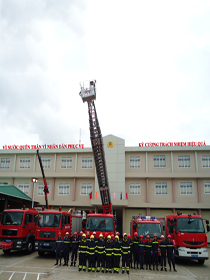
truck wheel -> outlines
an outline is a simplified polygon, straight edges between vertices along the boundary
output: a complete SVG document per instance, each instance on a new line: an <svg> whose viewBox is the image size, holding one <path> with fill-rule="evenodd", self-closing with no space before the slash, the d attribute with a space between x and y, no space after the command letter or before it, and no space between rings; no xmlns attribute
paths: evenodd
<svg viewBox="0 0 210 280"><path fill-rule="evenodd" d="M9 254L11 250L3 250L4 254L8 255Z"/></svg>
<svg viewBox="0 0 210 280"><path fill-rule="evenodd" d="M198 263L201 265L203 265L205 261L206 260L198 260Z"/></svg>
<svg viewBox="0 0 210 280"><path fill-rule="evenodd" d="M44 256L45 252L41 251L38 251L39 256Z"/></svg>
<svg viewBox="0 0 210 280"><path fill-rule="evenodd" d="M28 254L32 254L31 253L33 249L33 245L31 240L30 239L27 243L26 253Z"/></svg>

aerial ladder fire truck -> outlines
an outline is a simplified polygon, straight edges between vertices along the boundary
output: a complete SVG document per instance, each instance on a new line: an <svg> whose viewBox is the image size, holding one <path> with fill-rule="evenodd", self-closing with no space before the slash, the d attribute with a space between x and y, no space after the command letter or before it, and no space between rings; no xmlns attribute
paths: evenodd
<svg viewBox="0 0 210 280"><path fill-rule="evenodd" d="M87 233L89 230L90 236L95 230L97 238L101 232L111 234L115 234L115 218L113 214L110 192L108 179L106 165L105 156L101 131L98 120L95 106L94 101L96 98L96 80L91 80L80 83L81 90L79 94L84 102L88 103L89 122L90 130L90 137L94 158L99 188L102 204L103 214L90 213L87 215L86 228Z"/></svg>
<svg viewBox="0 0 210 280"><path fill-rule="evenodd" d="M59 207L59 210L49 210L48 195L49 191L43 167L41 158L39 154L39 150L37 150L37 153L43 178L44 184L44 190L45 196L46 208L45 210L43 205L42 209L43 210L39 212L36 229L35 238L35 249L41 257L46 252L54 252L55 250L56 239L58 238L58 233L60 232L63 239L66 232L69 232L69 236L72 237L75 231L79 232L82 228L82 218L81 211L76 212L78 213L73 213L72 209L69 211L62 211L61 207Z"/></svg>

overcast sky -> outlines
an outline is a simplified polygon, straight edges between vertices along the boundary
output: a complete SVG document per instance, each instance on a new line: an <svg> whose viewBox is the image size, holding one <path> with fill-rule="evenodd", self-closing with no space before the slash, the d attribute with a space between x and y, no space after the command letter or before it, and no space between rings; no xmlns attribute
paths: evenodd
<svg viewBox="0 0 210 280"><path fill-rule="evenodd" d="M81 130L81 142L90 147L89 134L88 109L87 104L83 103L79 95L79 81L97 79L97 99L95 104L103 136L111 134L124 138L127 146L136 146L143 141L205 141L210 144L210 34L210 1L177 0L173 1L149 0L126 1L72 0L0 0L0 109L0 149L5 144L78 144Z"/></svg>

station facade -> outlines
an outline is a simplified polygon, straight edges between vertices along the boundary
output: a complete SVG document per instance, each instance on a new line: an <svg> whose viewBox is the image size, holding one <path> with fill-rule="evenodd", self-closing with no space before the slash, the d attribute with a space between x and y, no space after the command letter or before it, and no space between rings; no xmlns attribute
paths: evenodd
<svg viewBox="0 0 210 280"><path fill-rule="evenodd" d="M163 146L147 147L139 145L135 147L126 147L124 139L111 135L106 135L103 139L105 154L113 211L117 218L117 227L120 232L130 232L130 221L133 215L151 215L159 218L178 211L189 214L194 212L202 215L204 219L210 220L210 146ZM41 156L45 174L49 188L48 197L50 208L58 209L59 205L64 209L74 208L74 210L81 210L102 212L100 193L98 187L92 148L87 148L82 145L71 145L49 148L45 147L39 150ZM42 176L37 156L36 149L5 149L0 150L0 184L14 185L26 194L32 198L34 193L34 200L39 202L40 206L45 205ZM33 189L32 177L37 177L38 181ZM210 241L210 233L207 237Z"/></svg>

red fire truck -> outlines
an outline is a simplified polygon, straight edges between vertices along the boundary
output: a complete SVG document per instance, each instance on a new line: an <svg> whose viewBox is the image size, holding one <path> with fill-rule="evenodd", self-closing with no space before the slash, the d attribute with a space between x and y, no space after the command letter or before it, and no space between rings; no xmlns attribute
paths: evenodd
<svg viewBox="0 0 210 280"><path fill-rule="evenodd" d="M58 237L58 232L61 232L61 237L64 238L66 232L69 232L71 238L76 230L79 233L82 229L82 216L78 213L73 213L65 211L62 211L60 206L59 210L43 210L39 212L36 230L35 239L35 249L41 257L46 252L55 252L55 244Z"/></svg>
<svg viewBox="0 0 210 280"><path fill-rule="evenodd" d="M161 222L158 220L153 216L147 216L133 215L132 218L130 225L130 232L132 236L132 240L134 237L134 233L137 232L138 234L138 236L143 235L144 239L145 242L146 240L146 236L149 235L152 240L155 233L156 233L158 237L159 241L160 239L160 238L163 233L162 229Z"/></svg>
<svg viewBox="0 0 210 280"><path fill-rule="evenodd" d="M165 224L166 236L170 234L175 247L175 257L182 259L196 259L201 264L205 263L203 262L208 259L207 244L207 237L203 223L202 217L200 215L192 214L183 214L178 212L175 214L167 215L165 219ZM207 227L207 231L209 231L209 222L210 221L206 220Z"/></svg>
<svg viewBox="0 0 210 280"><path fill-rule="evenodd" d="M35 238L35 234L36 222L38 211L32 208L26 209L24 206L23 209L8 209L4 210L1 218L0 229L0 247L6 255L12 250L24 250L28 253L31 253L34 248Z"/></svg>
<svg viewBox="0 0 210 280"><path fill-rule="evenodd" d="M112 206L109 186L106 166L105 155L103 145L103 141L101 131L98 120L94 102L96 98L96 81L94 80L92 81L83 82L79 85L81 86L81 90L79 94L84 102L88 103L89 120L90 130L90 136L91 142L94 158L99 188L102 204L103 214L90 213L87 215L86 228L86 232L89 231L90 235L95 231L97 238L101 232L107 232L110 234L115 234L115 218L112 211Z"/></svg>

